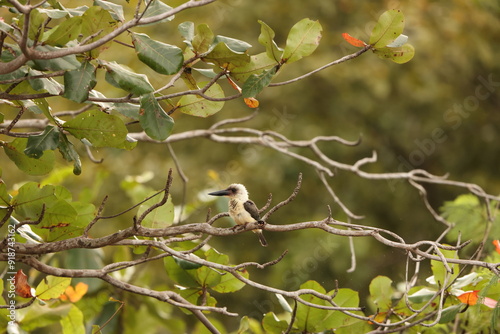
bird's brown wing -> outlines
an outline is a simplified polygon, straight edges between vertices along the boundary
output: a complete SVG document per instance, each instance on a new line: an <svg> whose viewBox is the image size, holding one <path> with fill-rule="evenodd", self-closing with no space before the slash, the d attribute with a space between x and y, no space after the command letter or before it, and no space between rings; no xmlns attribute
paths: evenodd
<svg viewBox="0 0 500 334"><path fill-rule="evenodd" d="M253 201L249 200L243 204L244 208L255 220L259 222L260 221L260 217L258 209Z"/></svg>

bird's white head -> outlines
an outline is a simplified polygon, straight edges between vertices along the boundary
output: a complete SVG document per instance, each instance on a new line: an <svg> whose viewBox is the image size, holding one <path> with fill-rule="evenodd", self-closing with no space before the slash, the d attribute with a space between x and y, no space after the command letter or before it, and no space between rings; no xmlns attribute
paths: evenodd
<svg viewBox="0 0 500 334"><path fill-rule="evenodd" d="M232 199L237 199L244 202L248 200L249 198L248 193L244 185L240 184L230 184L229 187L223 190L218 191L209 193L209 195L218 196L227 196Z"/></svg>

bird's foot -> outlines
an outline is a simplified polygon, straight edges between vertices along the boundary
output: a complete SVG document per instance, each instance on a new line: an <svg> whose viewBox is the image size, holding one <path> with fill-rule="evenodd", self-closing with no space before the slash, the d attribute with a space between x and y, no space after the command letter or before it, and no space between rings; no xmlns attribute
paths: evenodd
<svg viewBox="0 0 500 334"><path fill-rule="evenodd" d="M248 224L243 224L241 225L236 225L231 228L235 231L242 231L246 229L246 225Z"/></svg>

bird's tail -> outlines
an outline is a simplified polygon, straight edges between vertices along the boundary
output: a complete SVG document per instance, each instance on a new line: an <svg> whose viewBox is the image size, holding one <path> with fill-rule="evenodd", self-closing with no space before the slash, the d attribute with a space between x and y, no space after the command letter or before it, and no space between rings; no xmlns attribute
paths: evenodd
<svg viewBox="0 0 500 334"><path fill-rule="evenodd" d="M258 235L259 239L260 242L263 247L267 247L268 245L267 241L264 236L261 230L255 230L255 233Z"/></svg>

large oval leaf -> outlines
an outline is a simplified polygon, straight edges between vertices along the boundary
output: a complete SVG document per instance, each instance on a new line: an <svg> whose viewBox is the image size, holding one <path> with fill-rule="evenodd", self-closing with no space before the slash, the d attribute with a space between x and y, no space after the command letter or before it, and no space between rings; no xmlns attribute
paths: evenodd
<svg viewBox="0 0 500 334"><path fill-rule="evenodd" d="M385 59L389 59L396 63L401 64L405 63L409 61L414 57L415 51L413 46L409 44L405 44L400 47L386 47L372 50L381 58Z"/></svg>
<svg viewBox="0 0 500 334"><path fill-rule="evenodd" d="M378 21L373 30L369 40L369 44L373 45L374 48L381 48L386 46L395 40L399 36L400 36L404 28L404 17L403 13L399 10L393 9L385 12L381 15Z"/></svg>
<svg viewBox="0 0 500 334"><path fill-rule="evenodd" d="M91 110L77 116L73 119L64 123L63 128L74 136L79 139L86 139L95 147L113 147L120 148L126 140L126 136L128 131L123 122L118 116L110 115L97 110Z"/></svg>
<svg viewBox="0 0 500 334"><path fill-rule="evenodd" d="M253 74L246 80L242 88L242 95L244 98L255 97L259 93L266 87L268 86L276 73L276 67L274 67L269 70L263 71L260 75Z"/></svg>
<svg viewBox="0 0 500 334"><path fill-rule="evenodd" d="M89 95L89 91L93 89L96 85L95 68L90 62L84 61L78 69L70 71L65 72L64 77L64 87L65 87L63 96L66 98L79 103L86 101Z"/></svg>
<svg viewBox="0 0 500 334"><path fill-rule="evenodd" d="M259 21L261 28L261 32L258 38L259 43L266 48L266 53L269 58L275 60L277 63L281 58L283 50L278 47L274 40L275 34L272 28L270 28L267 24L260 20Z"/></svg>
<svg viewBox="0 0 500 334"><path fill-rule="evenodd" d="M311 54L317 47L321 38L322 27L318 21L313 21L307 18L296 23L291 29L288 35L285 48L282 57L283 62L287 63L291 63Z"/></svg>
<svg viewBox="0 0 500 334"><path fill-rule="evenodd" d="M44 151L51 150L55 150L59 145L59 132L57 127L51 126L47 126L41 134L37 135L33 135L29 137L26 149L25 148L24 153L30 157L38 159L43 155Z"/></svg>
<svg viewBox="0 0 500 334"><path fill-rule="evenodd" d="M18 138L13 141L14 142L6 143L3 145L6 155L14 162L19 169L26 173L30 175L44 175L48 173L53 169L55 160L55 156L54 151L45 151L43 155L38 159L27 156L24 152L26 148L28 140L27 138Z"/></svg>
<svg viewBox="0 0 500 334"><path fill-rule="evenodd" d="M224 102L220 101L211 101L197 95L185 95L178 101L179 110L184 113L187 114L200 117L207 117L212 115L216 113L222 109ZM224 93L221 87L215 82L205 93L207 96L215 98L224 98ZM201 82L200 85L203 86L207 84L207 82Z"/></svg>
<svg viewBox="0 0 500 334"><path fill-rule="evenodd" d="M146 75L142 74L138 74L131 71L120 65L115 62L107 62L104 64L107 70L105 78L108 82L114 86L135 94L140 95L146 94L154 91L154 89L150 83Z"/></svg>
<svg viewBox="0 0 500 334"><path fill-rule="evenodd" d="M145 34L136 33L132 35L132 40L139 59L144 63L157 72L161 74L170 75L178 72L182 66L184 59L182 50L178 47L153 40Z"/></svg>
<svg viewBox="0 0 500 334"><path fill-rule="evenodd" d="M139 120L142 127L148 136L156 140L163 141L171 134L174 124L174 120L165 112L154 96L154 94L148 94L141 97L140 104L140 111Z"/></svg>

